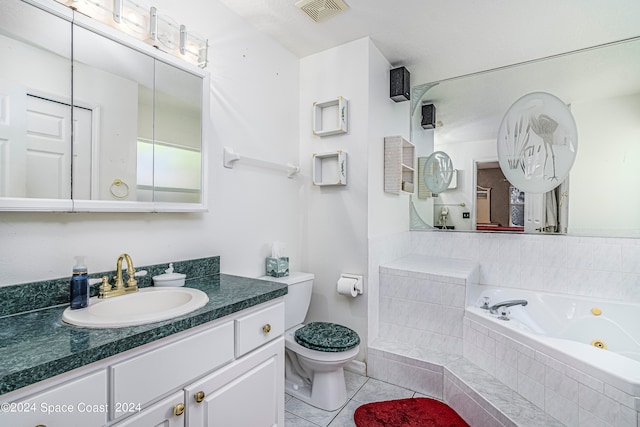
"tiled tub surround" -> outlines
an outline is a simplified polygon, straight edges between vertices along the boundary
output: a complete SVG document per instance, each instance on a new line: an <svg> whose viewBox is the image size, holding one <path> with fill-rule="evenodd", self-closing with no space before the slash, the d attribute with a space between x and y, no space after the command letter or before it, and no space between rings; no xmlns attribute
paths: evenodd
<svg viewBox="0 0 640 427"><path fill-rule="evenodd" d="M139 326L114 329L85 329L63 324L60 317L68 304L60 304L43 308L39 307L46 296L34 298L29 294L36 289L42 293L42 282L0 288L0 293L11 295L20 294L37 301L38 306L30 311L26 307L25 312L0 317L0 395L15 391L35 383L160 339L279 297L287 294L287 286L280 283L234 276L219 274L219 257L175 263L176 271L188 273L186 286L202 290L209 296L209 302L205 306L195 311L173 319ZM147 287L153 274L157 274L152 266L138 268L149 270ZM158 265L158 272L163 271L167 264ZM49 283L64 283L64 278ZM8 306L17 306L10 300Z"/></svg>
<svg viewBox="0 0 640 427"><path fill-rule="evenodd" d="M464 315L466 284L477 282L477 268L475 263L469 261L413 255L386 264L380 267L380 289L379 338L415 344L419 347L445 353L461 355L463 349L462 340L463 336L462 321Z"/></svg>
<svg viewBox="0 0 640 427"><path fill-rule="evenodd" d="M563 363L589 373L595 378L632 396L640 397L640 311L640 304L623 303L580 297L571 297L548 293L480 286L472 286L477 289L478 298L467 306L465 316L469 320L488 328L550 356ZM504 364L486 364L479 351L466 351L465 355L515 389L515 378L503 370ZM508 321L502 320L485 309L479 308L482 297L489 298L490 304L513 300L525 300L529 303L525 306L518 305L509 308ZM594 346L596 341L606 344L606 350ZM531 399L542 404L540 399Z"/></svg>
<svg viewBox="0 0 640 427"><path fill-rule="evenodd" d="M411 232L411 253L429 256L466 259L479 264L479 283L491 286L539 291L640 303L640 238L617 238L497 233L432 231L420 232Z"/></svg>
<svg viewBox="0 0 640 427"><path fill-rule="evenodd" d="M447 271L442 270L445 260L413 255L380 267L380 336L370 343L368 358L368 375L384 381L409 387L422 393L442 399L462 415L471 425L488 426L640 426L640 399L571 366L563 363L546 354L459 315L449 317L447 326L441 319L434 325L424 327L421 322L432 320L424 310L460 309L460 306L443 304L442 295L460 294L460 276L469 278L463 283L473 283L474 274L468 274L471 265L466 261L452 260L464 269L447 279ZM443 348L457 348L437 345L448 340L435 332L438 328L461 329L463 352L443 352ZM383 301L392 295L397 301L393 303ZM386 322L391 322L391 326L382 326Z"/></svg>
<svg viewBox="0 0 640 427"><path fill-rule="evenodd" d="M602 426L635 427L640 425L640 398L629 394L594 376L592 370L579 369L574 366L562 362L548 354L543 348L535 349L466 317L464 321L465 346L464 357L508 387L512 394L519 394L567 426Z"/></svg>

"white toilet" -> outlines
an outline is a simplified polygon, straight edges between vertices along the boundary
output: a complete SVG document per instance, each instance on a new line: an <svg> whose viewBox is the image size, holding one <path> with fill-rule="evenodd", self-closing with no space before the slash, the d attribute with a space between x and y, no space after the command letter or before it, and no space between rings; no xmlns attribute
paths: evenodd
<svg viewBox="0 0 640 427"><path fill-rule="evenodd" d="M312 273L291 272L289 276L278 278L265 276L260 279L282 282L288 284L288 293L285 298L285 392L313 406L329 411L336 410L346 403L347 397L343 367L354 359L358 355L360 339L355 331L338 324L323 322L313 322L307 325L302 324L308 310L311 298L314 277Z"/></svg>

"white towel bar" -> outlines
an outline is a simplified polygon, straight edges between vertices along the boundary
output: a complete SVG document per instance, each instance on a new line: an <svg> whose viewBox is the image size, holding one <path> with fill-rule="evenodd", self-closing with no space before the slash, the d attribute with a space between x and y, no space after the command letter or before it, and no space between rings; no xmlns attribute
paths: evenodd
<svg viewBox="0 0 640 427"><path fill-rule="evenodd" d="M238 161L255 166L279 170L287 172L288 178L293 178L293 176L300 172L300 167L289 163L285 164L281 164L264 160L242 156L236 153L230 147L224 147L224 167L229 168L233 168L236 161Z"/></svg>

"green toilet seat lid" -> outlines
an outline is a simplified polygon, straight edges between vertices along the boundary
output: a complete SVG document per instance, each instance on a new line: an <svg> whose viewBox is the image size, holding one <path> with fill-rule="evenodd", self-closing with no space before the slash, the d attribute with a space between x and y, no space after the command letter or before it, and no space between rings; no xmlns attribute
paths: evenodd
<svg viewBox="0 0 640 427"><path fill-rule="evenodd" d="M312 322L295 331L295 339L297 343L307 348L314 350L328 352L339 352L352 349L359 345L360 339L357 333L349 328L338 324L325 322Z"/></svg>

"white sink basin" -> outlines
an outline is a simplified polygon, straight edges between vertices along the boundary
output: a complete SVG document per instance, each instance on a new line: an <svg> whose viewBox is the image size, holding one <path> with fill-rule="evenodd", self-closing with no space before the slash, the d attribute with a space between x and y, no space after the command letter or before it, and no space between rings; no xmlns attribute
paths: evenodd
<svg viewBox="0 0 640 427"><path fill-rule="evenodd" d="M145 324L165 320L183 315L202 307L207 303L209 299L206 293L196 289L180 287L176 288L161 288L149 287L141 289L137 292L104 299L100 299L96 297L91 298L87 308L72 310L68 308L63 312L62 321L73 325L90 328L117 328Z"/></svg>

